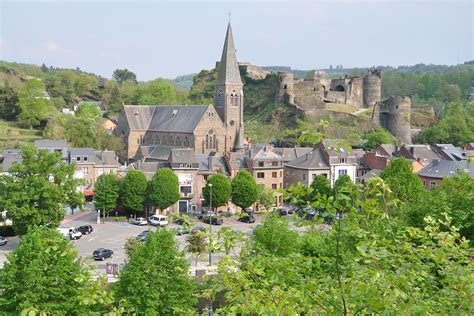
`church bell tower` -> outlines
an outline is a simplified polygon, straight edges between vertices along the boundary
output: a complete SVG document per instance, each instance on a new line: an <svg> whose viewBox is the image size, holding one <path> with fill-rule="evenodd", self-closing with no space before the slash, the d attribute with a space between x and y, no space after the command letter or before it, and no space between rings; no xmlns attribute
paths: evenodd
<svg viewBox="0 0 474 316"><path fill-rule="evenodd" d="M243 137L244 133L243 118L243 87L236 56L231 25L229 21L221 59L218 69L216 84L215 103L216 110L224 123L226 128L225 145L225 151L234 151L243 150Z"/></svg>

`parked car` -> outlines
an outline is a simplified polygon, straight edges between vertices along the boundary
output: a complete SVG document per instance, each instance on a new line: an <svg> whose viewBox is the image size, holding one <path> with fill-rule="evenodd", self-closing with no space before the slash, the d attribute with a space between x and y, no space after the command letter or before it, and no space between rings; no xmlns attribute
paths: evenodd
<svg viewBox="0 0 474 316"><path fill-rule="evenodd" d="M93 227L90 225L84 225L80 226L76 229L84 235L87 235L93 232Z"/></svg>
<svg viewBox="0 0 474 316"><path fill-rule="evenodd" d="M176 229L177 235L180 235L189 234L190 232L189 228L188 228L185 226L178 226Z"/></svg>
<svg viewBox="0 0 474 316"><path fill-rule="evenodd" d="M253 215L255 213L253 209L249 208L245 208L247 209L244 209L244 213L251 215Z"/></svg>
<svg viewBox="0 0 474 316"><path fill-rule="evenodd" d="M163 227L169 224L168 217L163 215L153 215L149 217L149 221L151 225Z"/></svg>
<svg viewBox="0 0 474 316"><path fill-rule="evenodd" d="M277 215L281 217L281 216L285 216L288 215L288 211L286 209L282 208L279 208L275 211Z"/></svg>
<svg viewBox="0 0 474 316"><path fill-rule="evenodd" d="M71 228L57 228L60 233L67 239L74 240L78 239L82 237L82 234L79 230L74 227L69 227Z"/></svg>
<svg viewBox="0 0 474 316"><path fill-rule="evenodd" d="M209 222L213 225L219 225L223 224L223 219L219 217L215 216L206 216L202 218L202 220L203 222L209 224Z"/></svg>
<svg viewBox="0 0 474 316"><path fill-rule="evenodd" d="M246 223L255 223L255 217L253 215L249 214L247 215L245 215L239 218L240 221Z"/></svg>
<svg viewBox="0 0 474 316"><path fill-rule="evenodd" d="M95 250L94 249L93 256L94 260L104 260L107 258L111 258L113 255L113 251L109 249L103 248L99 248Z"/></svg>
<svg viewBox="0 0 474 316"><path fill-rule="evenodd" d="M141 226L147 225L148 223L146 219L142 217L140 217L133 219L131 222L131 224Z"/></svg>
<svg viewBox="0 0 474 316"><path fill-rule="evenodd" d="M7 243L7 239L5 237L1 236L0 237L0 246L6 245Z"/></svg>
<svg viewBox="0 0 474 316"><path fill-rule="evenodd" d="M142 232L138 235L137 235L136 239L140 241L145 241L147 237L150 232L151 231L147 230Z"/></svg>

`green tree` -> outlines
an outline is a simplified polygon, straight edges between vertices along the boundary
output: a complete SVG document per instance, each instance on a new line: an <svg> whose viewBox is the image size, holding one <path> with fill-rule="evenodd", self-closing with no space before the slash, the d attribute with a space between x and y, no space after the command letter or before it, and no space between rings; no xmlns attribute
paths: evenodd
<svg viewBox="0 0 474 316"><path fill-rule="evenodd" d="M232 202L243 209L250 207L254 203L255 203L258 197L258 187L256 183L251 174L247 171L243 170L244 171L239 171L232 181Z"/></svg>
<svg viewBox="0 0 474 316"><path fill-rule="evenodd" d="M180 197L178 177L174 174L172 170L168 168L163 168L158 170L157 170L152 179L150 185L148 196L149 201L154 205L161 211L162 211L176 203Z"/></svg>
<svg viewBox="0 0 474 316"><path fill-rule="evenodd" d="M90 311L84 303L84 292L92 286L91 271L84 264L78 255L77 250L55 229L34 227L30 229L27 234L22 237L20 244L7 255L7 260L0 272L0 282L2 290L0 297L0 311L18 314L22 311L31 308L50 314L58 315L77 314L84 314Z"/></svg>
<svg viewBox="0 0 474 316"><path fill-rule="evenodd" d="M321 195L332 196L334 192L329 181L327 177L323 175L317 175L314 179L310 186L313 190L313 194L315 195L319 193Z"/></svg>
<svg viewBox="0 0 474 316"><path fill-rule="evenodd" d="M82 193L77 192L77 187L81 184L80 180L74 178L74 165L69 166L60 159L60 153L51 153L45 150L37 150L31 146L27 146L21 152L22 162L13 164L8 175L0 176L3 194L0 194L0 206L8 210L8 215L12 220L15 231L21 235L25 234L30 226L57 226L63 220L66 206L77 207L83 203L84 197Z"/></svg>
<svg viewBox="0 0 474 316"><path fill-rule="evenodd" d="M194 254L195 260L195 264L197 267L198 262L198 258L204 254L206 249L206 235L204 232L198 231L194 231L196 232L191 232L186 238L186 250L192 254Z"/></svg>
<svg viewBox="0 0 474 316"><path fill-rule="evenodd" d="M22 123L30 128L36 127L43 121L46 119L47 111L47 102L44 98L45 86L40 80L34 79L30 79L20 91L19 96L19 100L18 104L20 109L20 113L18 116L18 120Z"/></svg>
<svg viewBox="0 0 474 316"><path fill-rule="evenodd" d="M266 186L261 184L259 185L258 186L258 195L257 202L266 209L268 210L269 209L275 205L275 197L273 192L269 189L265 187Z"/></svg>
<svg viewBox="0 0 474 316"><path fill-rule="evenodd" d="M230 256L231 252L235 250L239 244L245 240L245 235L242 231L238 231L229 227L222 227L218 232L219 245L224 251L224 253L227 257Z"/></svg>
<svg viewBox="0 0 474 316"><path fill-rule="evenodd" d="M212 184L212 207L216 208L220 206L226 205L229 200L232 191L230 181L222 174L218 173L213 175L209 177L204 188L203 192L203 196L208 206L210 202L211 193L211 189L209 185Z"/></svg>
<svg viewBox="0 0 474 316"><path fill-rule="evenodd" d="M376 148L381 144L393 144L393 136L383 128L377 128L377 129L370 132L365 135L366 141L363 145L365 149L367 149L372 150Z"/></svg>
<svg viewBox="0 0 474 316"><path fill-rule="evenodd" d="M413 171L413 166L411 161L401 157L390 162L380 175L380 176L388 185L398 199L409 204L416 203L422 197L424 190L420 179Z"/></svg>
<svg viewBox="0 0 474 316"><path fill-rule="evenodd" d="M136 170L129 170L123 180L121 186L121 194L120 194L122 205L130 212L135 214L143 211L145 204L145 200L147 191L148 183L147 179L143 172Z"/></svg>
<svg viewBox="0 0 474 316"><path fill-rule="evenodd" d="M445 84L437 91L436 96L436 98L445 104L447 104L453 102L458 102L462 100L462 96L460 88L455 84Z"/></svg>
<svg viewBox="0 0 474 316"><path fill-rule="evenodd" d="M163 229L149 234L143 245L138 247L132 254L119 276L119 280L114 287L115 296L119 300L123 300L123 306L128 313L133 311L145 314L155 314L164 315L181 314L191 312L196 300L193 294L195 284L188 272L189 266L183 254L178 248L173 231Z"/></svg>
<svg viewBox="0 0 474 316"><path fill-rule="evenodd" d="M94 189L94 204L96 209L101 211L104 217L108 213L116 208L118 199L120 192L120 184L118 179L116 175L109 173L111 174L103 174L99 176L95 184Z"/></svg>
<svg viewBox="0 0 474 316"><path fill-rule="evenodd" d="M4 81L3 85L0 85L0 115L2 115L2 118L6 120L14 120L19 113L18 100L18 95L11 85L10 85L9 81Z"/></svg>
<svg viewBox="0 0 474 316"><path fill-rule="evenodd" d="M137 79L136 75L132 72L126 69L116 69L111 77L115 80L121 85L125 82L128 81L133 83L137 83Z"/></svg>
<svg viewBox="0 0 474 316"><path fill-rule="evenodd" d="M75 114L78 117L97 122L101 119L101 112L98 106L92 103L85 102L80 105L77 110Z"/></svg>
<svg viewBox="0 0 474 316"><path fill-rule="evenodd" d="M266 252L276 256L283 257L297 251L299 246L298 233L290 229L286 220L280 218L270 213L264 220L262 225L257 226L254 231L252 241L256 249L260 251Z"/></svg>

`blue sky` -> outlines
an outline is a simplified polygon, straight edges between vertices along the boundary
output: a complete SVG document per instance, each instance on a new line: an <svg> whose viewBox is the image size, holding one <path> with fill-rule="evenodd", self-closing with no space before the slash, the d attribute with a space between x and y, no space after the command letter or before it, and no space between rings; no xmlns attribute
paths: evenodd
<svg viewBox="0 0 474 316"><path fill-rule="evenodd" d="M116 68L127 68L137 74L139 80L149 80L159 77L169 78L211 68L220 57L230 10L237 55L240 61L247 61L257 65L283 65L298 69L316 69L338 64L348 67L383 65L409 65L419 63L452 64L474 59L474 17L472 1L348 1L130 1L20 1L0 0L0 60L24 62L82 69L109 77Z"/></svg>

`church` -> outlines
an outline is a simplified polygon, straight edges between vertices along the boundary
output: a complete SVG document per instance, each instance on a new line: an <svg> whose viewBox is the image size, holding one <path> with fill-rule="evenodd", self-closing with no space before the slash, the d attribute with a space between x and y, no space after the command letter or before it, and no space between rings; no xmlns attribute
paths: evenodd
<svg viewBox="0 0 474 316"><path fill-rule="evenodd" d="M172 149L183 148L193 149L197 153L207 154L214 152L221 154L234 151L238 152L244 150L243 138L244 134L243 111L243 87L236 56L231 26L229 22L217 75L214 105L158 105L154 106L136 105L125 105L121 113L117 127L116 132L124 141L128 161L151 159L156 161L168 159Z"/></svg>

